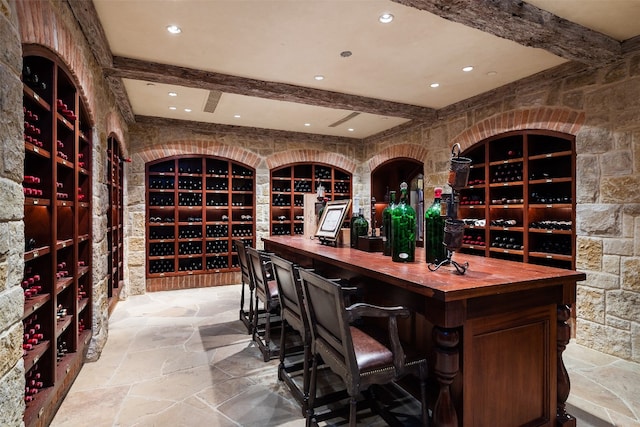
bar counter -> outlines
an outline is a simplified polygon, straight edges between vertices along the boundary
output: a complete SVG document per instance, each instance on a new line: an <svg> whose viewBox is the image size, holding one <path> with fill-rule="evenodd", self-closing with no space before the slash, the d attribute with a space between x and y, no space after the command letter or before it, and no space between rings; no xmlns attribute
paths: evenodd
<svg viewBox="0 0 640 427"><path fill-rule="evenodd" d="M540 426L575 426L575 419L565 412L565 403L570 391L569 379L561 356L570 338L570 306L575 303L577 281L585 280L585 275L575 271L456 253L453 259L460 263L469 262L469 267L465 275L458 275L452 266L444 266L434 273L428 269L423 248L417 248L415 263L397 263L379 253L370 253L348 248L321 245L319 241L301 237L273 236L263 239L266 250L332 278L341 277L358 286L367 302L384 305L401 304L410 308L414 314L411 319L401 325L404 340L409 341L426 354L432 365L431 375L436 378L439 388L434 408L433 425L440 427L445 426L511 427L523 425Z"/></svg>

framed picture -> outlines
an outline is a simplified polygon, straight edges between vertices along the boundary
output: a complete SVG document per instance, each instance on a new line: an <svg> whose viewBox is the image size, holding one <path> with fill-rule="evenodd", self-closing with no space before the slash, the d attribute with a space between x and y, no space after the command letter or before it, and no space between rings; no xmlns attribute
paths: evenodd
<svg viewBox="0 0 640 427"><path fill-rule="evenodd" d="M321 239L331 240L335 241L337 238L351 203L350 199L344 200L328 201L320 219L319 225L315 236Z"/></svg>

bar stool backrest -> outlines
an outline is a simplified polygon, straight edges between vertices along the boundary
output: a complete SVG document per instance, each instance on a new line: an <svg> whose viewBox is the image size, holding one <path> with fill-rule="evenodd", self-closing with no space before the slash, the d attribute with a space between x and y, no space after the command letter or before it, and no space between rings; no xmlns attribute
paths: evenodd
<svg viewBox="0 0 640 427"><path fill-rule="evenodd" d="M252 279L251 274L251 270L249 265L249 261L247 255L247 245L245 245L244 241L238 239L233 241L236 246L238 257L239 262L241 270L242 279L242 283L248 285L250 290L254 290L255 286Z"/></svg>
<svg viewBox="0 0 640 427"><path fill-rule="evenodd" d="M271 255L271 260L274 274L278 287L278 294L280 301L281 311L281 315L288 323L294 329L299 332L305 342L309 342L311 335L309 323L304 307L304 298L298 269L294 264L287 260L275 255Z"/></svg>

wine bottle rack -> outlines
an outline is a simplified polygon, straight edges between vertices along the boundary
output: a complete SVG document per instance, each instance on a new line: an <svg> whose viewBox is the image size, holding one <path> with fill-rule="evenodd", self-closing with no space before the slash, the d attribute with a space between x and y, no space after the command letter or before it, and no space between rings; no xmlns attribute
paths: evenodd
<svg viewBox="0 0 640 427"><path fill-rule="evenodd" d="M325 196L330 200L350 199L352 192L352 178L351 174L343 170L329 165L317 163L305 163L284 166L271 171L270 218L270 234L275 235L300 235L304 233L304 194L316 193L318 186L322 185L325 189Z"/></svg>
<svg viewBox="0 0 640 427"><path fill-rule="evenodd" d="M147 277L151 278L198 274L239 271L238 256L231 239L241 236L255 245L255 171L248 166L218 157L203 157L175 156L146 164L147 212Z"/></svg>
<svg viewBox="0 0 640 427"><path fill-rule="evenodd" d="M463 155L473 160L468 186L460 192L459 216L465 220L465 234L463 240L463 252L475 254L574 269L576 255L575 228L575 139L571 135L545 131L518 131L480 141L465 151Z"/></svg>
<svg viewBox="0 0 640 427"><path fill-rule="evenodd" d="M24 210L25 240L23 288L25 296L24 313L22 319L24 327L23 346L26 385L24 398L26 406L24 418L25 426L48 425L59 404L82 365L91 334L92 314L91 297L92 293L91 176L91 122L76 85L65 65L48 51L35 47L25 47L22 73L25 151L23 188L25 197Z"/></svg>
<svg viewBox="0 0 640 427"><path fill-rule="evenodd" d="M123 180L124 176L123 165L125 160L118 141L114 136L110 136L107 141L107 184L109 195L109 210L107 216L107 234L109 253L108 289L109 307L109 313L113 310L117 301L124 277L124 222L123 214L124 210L123 201Z"/></svg>

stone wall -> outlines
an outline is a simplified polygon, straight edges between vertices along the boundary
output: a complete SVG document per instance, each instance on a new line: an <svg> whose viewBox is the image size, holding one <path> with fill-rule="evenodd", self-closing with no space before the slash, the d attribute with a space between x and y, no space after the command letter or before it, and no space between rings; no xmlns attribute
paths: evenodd
<svg viewBox="0 0 640 427"><path fill-rule="evenodd" d="M187 148L192 142L198 152L213 154L235 147L257 157L257 223L259 236L268 233L268 213L269 169L273 167L272 160L279 159L278 164L299 161L295 153L314 151L317 159L336 153L355 162L349 169L354 175L354 194L367 198L370 193L370 173L377 166L392 158L407 157L423 161L425 168L425 194L446 183L452 144L459 142L464 149L485 138L515 129L548 129L575 135L577 156L577 268L587 273L587 280L578 285L576 341L594 349L635 361L640 360L640 54L636 51L612 66L594 70L571 64L549 72L530 77L522 81L439 111L436 121L396 129L362 142L319 143L307 141L302 137L281 142L273 139L224 135L198 134L192 131L143 125L131 128L131 148L134 160L129 188L132 217L131 237L144 241L144 161L162 156L161 147L179 140L185 152L193 152L194 148ZM136 272L130 281L133 292L144 292L144 255L140 254Z"/></svg>
<svg viewBox="0 0 640 427"><path fill-rule="evenodd" d="M22 352L22 342L23 326L21 320L24 304L24 298L21 286L24 264L23 258L24 238L23 212L24 200L21 187L23 177L24 147L21 125L23 121L22 104L22 86L20 78L22 66L22 54L15 6L6 0L0 0L0 102L0 192L2 199L0 206L0 410L3 424L14 426L23 425L22 417L25 407L23 398L25 385Z"/></svg>
<svg viewBox="0 0 640 427"><path fill-rule="evenodd" d="M425 187L445 184L451 144L459 141L464 149L483 139L513 129L549 129L576 135L576 163L577 199L576 218L577 240L577 269L587 274L587 279L578 285L576 338L579 343L603 352L634 361L640 361L640 52L632 52L622 60L603 69L589 69L567 66L564 73L542 74L502 88L494 92L440 111L438 123L403 130L397 134L388 134L367 144L366 158L372 158L386 146L395 146L409 141L423 145L429 154L425 162Z"/></svg>

